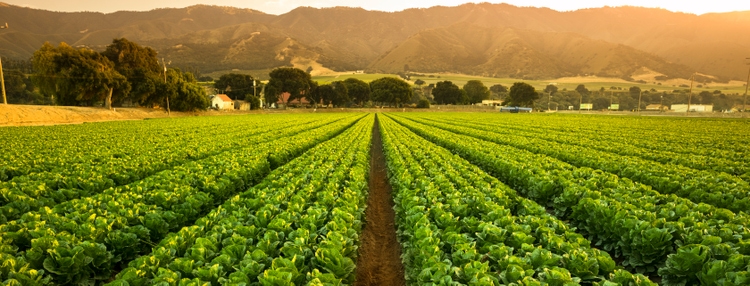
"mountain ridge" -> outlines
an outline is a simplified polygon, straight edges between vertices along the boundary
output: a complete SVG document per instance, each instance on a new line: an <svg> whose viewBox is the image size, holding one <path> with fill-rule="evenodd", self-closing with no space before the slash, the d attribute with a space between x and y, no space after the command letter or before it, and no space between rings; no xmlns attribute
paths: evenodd
<svg viewBox="0 0 750 286"><path fill-rule="evenodd" d="M300 7L281 15L272 15L255 10L221 6L197 5L184 8L164 8L147 11L122 11L105 14L96 12L55 12L0 4L0 20L11 23L11 29L0 30L0 54L6 57L26 59L46 41L56 44L62 40L74 46L87 46L100 51L114 38L123 37L155 48L161 56L170 59L177 65L194 66L206 72L229 68L262 69L291 64L289 57L316 61L333 70L352 70L367 69L393 72L403 70L404 64L414 68L424 65L411 56L388 55L394 51L406 54L430 53L421 57L444 61L439 49L429 48L423 43L432 41L453 47L463 53L474 52L472 56L455 57L458 62L443 63L445 68L483 73L497 73L498 65L513 63L504 72L519 70L514 77L552 77L571 74L607 74L627 78L627 72L645 68L654 70L671 77L688 77L694 72L713 75L720 81L743 79L747 70L743 59L750 56L750 38L738 36L750 30L750 11L698 15L672 12L662 9L626 6L593 8L563 12L547 8L519 7L507 4L470 3L452 7L413 8L397 12L369 11L361 8L345 7L322 8ZM493 50L478 50L467 45L481 41L468 35L460 36L449 30L455 25L465 25L485 37L503 30L507 35L489 37L498 42L483 44L508 53L493 54ZM382 63L382 58L404 61L398 65ZM506 41L510 35L509 29L520 35L513 41ZM193 54L173 48L180 45L193 50ZM212 65L213 59L221 59L221 65ZM422 44L413 43L417 35ZM413 51L406 47L427 49ZM573 60L571 54L583 59Z"/></svg>

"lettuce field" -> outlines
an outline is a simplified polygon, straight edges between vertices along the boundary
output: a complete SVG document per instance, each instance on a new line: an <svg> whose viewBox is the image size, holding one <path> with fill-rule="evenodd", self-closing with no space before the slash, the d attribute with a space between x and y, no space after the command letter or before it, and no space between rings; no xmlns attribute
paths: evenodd
<svg viewBox="0 0 750 286"><path fill-rule="evenodd" d="M0 128L0 274L1 285L600 285L750 285L750 122L744 120L527 114L398 112L378 113L265 114L179 118L53 126Z"/></svg>

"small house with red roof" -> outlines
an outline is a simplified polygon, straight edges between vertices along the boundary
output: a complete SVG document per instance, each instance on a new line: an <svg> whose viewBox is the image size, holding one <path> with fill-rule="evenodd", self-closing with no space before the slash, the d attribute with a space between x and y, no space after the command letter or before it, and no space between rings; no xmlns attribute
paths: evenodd
<svg viewBox="0 0 750 286"><path fill-rule="evenodd" d="M211 103L211 108L217 109L220 110L232 110L236 107L234 107L234 102L225 94L217 94L212 98Z"/></svg>

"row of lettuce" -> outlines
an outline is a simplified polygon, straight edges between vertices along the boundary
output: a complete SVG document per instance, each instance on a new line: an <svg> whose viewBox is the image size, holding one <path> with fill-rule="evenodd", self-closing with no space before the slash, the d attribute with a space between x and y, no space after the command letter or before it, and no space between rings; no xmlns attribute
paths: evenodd
<svg viewBox="0 0 750 286"><path fill-rule="evenodd" d="M680 168L687 168L715 173L725 177L729 175L738 177L746 182L750 182L750 161L741 159L747 157L748 151L744 146L750 145L750 140L738 130L750 128L745 121L730 121L706 122L707 119L693 119L697 122L668 118L628 118L623 122L630 122L628 126L618 125L615 119L607 126L586 124L581 126L576 126L568 122L569 119L580 119L576 117L562 119L554 117L539 117L531 119L543 126L527 122L518 122L519 118L501 118L485 115L472 115L471 125L466 125L490 131L503 131L506 135L509 131L514 135L545 140L568 145L575 145L589 149L581 155L595 155L590 151L602 151L618 155L645 159ZM646 130L638 129L632 132L633 126L659 124ZM712 134L706 130L705 123L714 123L709 126L718 134ZM470 119L468 115L457 115L452 118L460 117ZM433 116L432 120L446 120L438 116ZM681 133L664 132L678 129ZM713 144L701 144L707 140ZM585 118L596 122L596 118ZM737 181L736 177L728 181Z"/></svg>
<svg viewBox="0 0 750 286"><path fill-rule="evenodd" d="M415 117L409 117L418 122L443 129L454 133L466 135L502 145L507 145L552 157L579 167L587 167L601 170L645 184L664 194L674 194L691 200L695 202L705 203L737 212L741 211L750 212L750 197L747 192L750 188L750 183L738 177L725 173L712 170L699 170L679 165L668 163L662 163L635 156L625 156L605 151L589 148L574 138L558 139L554 136L541 133L523 136L508 132L502 129L490 128L485 128L481 125L462 122L456 123L451 123L446 119L435 118L431 120ZM592 143L593 146L610 143L603 143Z"/></svg>
<svg viewBox="0 0 750 286"><path fill-rule="evenodd" d="M374 115L370 115L339 136L317 146L300 157L275 170L257 185L231 199L196 222L193 226L185 227L162 240L150 254L134 260L108 285L203 285L209 281L212 285L336 285L353 283L359 231L361 231L367 192L368 153Z"/></svg>
<svg viewBox="0 0 750 286"><path fill-rule="evenodd" d="M122 121L104 122L92 124L21 127L3 128L0 138L4 143L0 148L0 159L10 163L0 166L0 181L9 181L15 177L35 173L54 173L89 165L99 165L130 158L135 159L145 155L161 156L164 160L171 160L172 156L180 158L183 152L194 152L188 148L181 148L200 140L206 140L208 136L231 135L244 131L234 124L221 124L220 120L213 118L197 117L171 120L169 125L164 124L164 120ZM246 117L233 121L248 127L255 127L258 118ZM148 164L160 162L144 162L142 168L133 168L122 171L139 171L145 168L151 168ZM172 151L173 154L161 154L165 151ZM118 181L119 177L114 177L113 180ZM179 136L180 140L173 140Z"/></svg>
<svg viewBox="0 0 750 286"><path fill-rule="evenodd" d="M107 189L140 181L161 171L226 152L276 140L298 132L319 127L343 117L320 118L282 117L272 115L268 119L255 116L237 117L233 124L222 124L210 118L205 121L181 120L170 126L178 126L178 130L152 136L150 132L167 127L164 121L138 125L146 130L116 124L111 131L120 135L97 139L94 135L110 125L87 129L88 137L68 136L70 130L54 130L50 134L41 135L50 130L44 129L15 141L44 142L53 135L61 138L50 141L57 142L63 140L75 147L70 150L64 146L56 147L60 153L54 156L40 156L35 165L19 156L18 166L34 166L30 172L0 183L0 224L18 219L24 214L72 200L91 196ZM267 127L280 119L289 122L290 126L281 132ZM49 143L54 147L57 143Z"/></svg>
<svg viewBox="0 0 750 286"><path fill-rule="evenodd" d="M655 191L649 186L599 170L586 167L578 167L543 154L537 154L526 150L449 131L401 116L391 115L399 123L428 140L448 149L473 163L527 197L552 210L556 217L566 220L584 234L596 245L622 260L622 265L633 271L649 275L659 275L665 285L743 285L750 282L750 232L747 213L742 212L736 213L704 203L696 203L673 194L667 195Z"/></svg>
<svg viewBox="0 0 750 286"><path fill-rule="evenodd" d="M490 119L491 123L508 123L507 128L513 125L553 132L573 132L582 137L605 138L609 140L613 139L654 150L662 150L685 154L698 154L731 159L748 152L744 146L750 143L750 139L742 131L748 128L748 120L738 119L708 118L652 117L612 116L601 117L589 115L552 115L524 117L510 117ZM473 118L489 119L491 115L478 115Z"/></svg>
<svg viewBox="0 0 750 286"><path fill-rule="evenodd" d="M420 137L386 117L380 117L380 124L390 180L395 192L394 197L399 239L403 247L403 258L408 283L418 285L575 285L579 284L616 285L656 285L643 275L635 275L618 268L608 253L591 247L591 243L560 220L546 213L545 208L534 202L519 196L516 192L465 160Z"/></svg>
<svg viewBox="0 0 750 286"><path fill-rule="evenodd" d="M750 128L748 121L739 119L650 117L610 117L554 115L521 117L502 117L480 114L471 116L457 114L455 118L471 118L489 128L502 129L522 134L536 134L562 136L579 139L593 144L592 148L626 155L639 156L661 162L668 162L694 168L720 171L747 178L747 174L750 169L750 162L741 159L747 157L749 151L744 147L750 144L750 139L741 131Z"/></svg>
<svg viewBox="0 0 750 286"><path fill-rule="evenodd" d="M44 206L35 211L30 211L19 218L0 225L0 258L3 262L0 271L0 281L10 281L21 285L60 284L95 284L110 279L115 269L119 269L135 258L151 251L151 247L166 237L185 226L193 225L195 221L238 193L245 191L263 178L273 169L282 165L320 143L336 136L356 123L362 115L329 115L325 125L300 125L308 128L303 131L295 127L275 130L278 135L273 142L263 135L241 138L243 146L167 169L135 182L107 189L90 196L77 198L63 202L52 207Z"/></svg>

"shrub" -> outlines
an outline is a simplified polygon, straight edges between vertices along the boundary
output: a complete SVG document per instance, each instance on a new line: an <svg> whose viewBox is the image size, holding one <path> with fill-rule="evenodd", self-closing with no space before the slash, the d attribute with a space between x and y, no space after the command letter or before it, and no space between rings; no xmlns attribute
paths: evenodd
<svg viewBox="0 0 750 286"><path fill-rule="evenodd" d="M418 108L430 108L430 101L426 99L421 99L416 106Z"/></svg>

